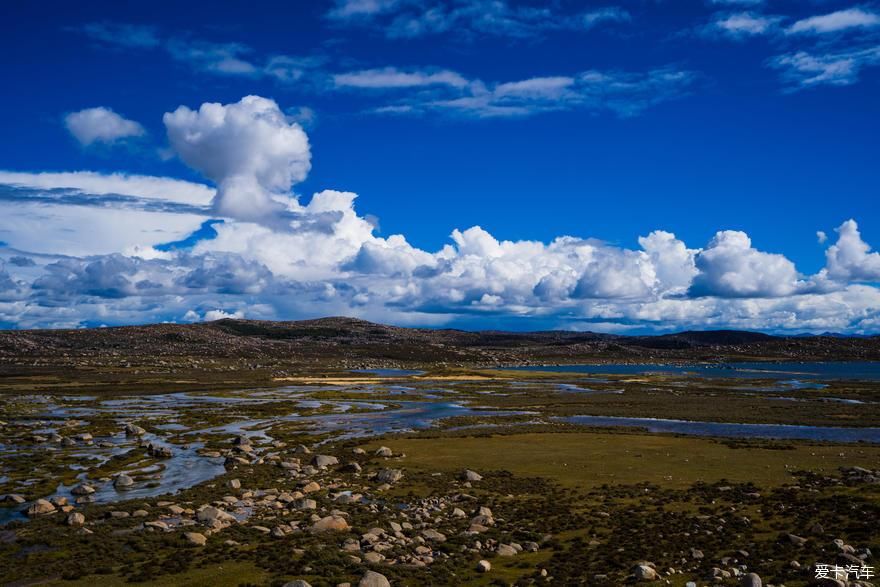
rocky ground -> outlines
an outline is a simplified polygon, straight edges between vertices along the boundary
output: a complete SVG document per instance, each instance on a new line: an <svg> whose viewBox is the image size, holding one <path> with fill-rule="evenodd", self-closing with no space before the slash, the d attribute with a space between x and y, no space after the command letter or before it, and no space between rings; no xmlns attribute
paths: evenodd
<svg viewBox="0 0 880 587"><path fill-rule="evenodd" d="M240 435L222 449L227 473L179 495L99 505L90 503L94 488L86 482L73 488L74 499L37 500L27 509L31 522L11 525L4 533L0 574L5 585L57 580L74 586L82 577L117 577L129 582L152 582L178 578L183 585L191 572L214 561L243 563L265 585L573 584L608 585L651 583L681 585L805 585L811 582L817 564L872 565L880 510L880 472L858 467L843 468L834 475L796 474L788 484L766 489L750 483L697 483L685 490L672 490L649 484L606 486L585 491L563 487L546 479L517 476L508 471L459 470L452 474L407 467L408 457L389 446L351 442L311 448L279 442L261 443ZM122 473L112 481L121 492L133 482ZM869 586L870 581L823 582L819 585ZM214 584L250 584L221 574Z"/></svg>
<svg viewBox="0 0 880 587"><path fill-rule="evenodd" d="M95 331L0 333L0 515L0 584L17 585L345 585L611 585L734 586L870 585L874 578L815 579L823 565L878 571L875 554L880 548L880 445L688 437L626 429L594 429L565 421L577 414L860 428L880 426L880 391L874 381L832 381L809 387L783 377L714 379L672 374L592 376L484 369L506 363L542 362L826 358L870 359L877 354L877 339L781 339L746 333L692 333L650 338L554 333L517 334L411 330L335 319L300 323L217 322L209 325L136 327ZM427 372L391 377L350 373L349 368L409 367Z"/></svg>

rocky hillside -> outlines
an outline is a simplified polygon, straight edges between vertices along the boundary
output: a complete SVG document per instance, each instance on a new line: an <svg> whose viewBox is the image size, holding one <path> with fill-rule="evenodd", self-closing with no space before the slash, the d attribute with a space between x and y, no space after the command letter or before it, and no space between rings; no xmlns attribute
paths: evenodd
<svg viewBox="0 0 880 587"><path fill-rule="evenodd" d="M631 336L559 331L535 332L466 331L445 329L414 329L382 325L349 318L329 318L314 320L286 322L228 320L188 325L163 324L96 329L60 330L0 331L0 365L61 364L88 362L103 364L157 360L177 361L186 358L201 365L211 360L307 362L326 361L362 362L366 365L424 365L437 364L476 365L626 361L665 361L778 359L783 360L880 360L880 337L846 338L832 336L800 337L777 337L759 333L735 331L686 332L656 336Z"/></svg>

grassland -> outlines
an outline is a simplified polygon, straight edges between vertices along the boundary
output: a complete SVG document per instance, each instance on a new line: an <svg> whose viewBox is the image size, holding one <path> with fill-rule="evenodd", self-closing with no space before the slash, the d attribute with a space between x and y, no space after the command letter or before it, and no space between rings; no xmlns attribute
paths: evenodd
<svg viewBox="0 0 880 587"><path fill-rule="evenodd" d="M880 445L842 446L795 443L768 443L764 449L759 445L745 448L709 439L676 437L668 435L588 432L572 432L448 438L417 438L395 439L395 448L407 454L407 466L425 471L452 473L467 468L484 471L499 470L508 471L517 476L546 478L566 486L590 489L607 484L651 483L660 487L682 489L699 482L712 484L724 480L734 483L752 483L764 487L773 487L792 482L794 471L808 471L820 474L833 474L842 466L874 467L880 460Z"/></svg>
<svg viewBox="0 0 880 587"><path fill-rule="evenodd" d="M0 583L20 585L281 585L298 577L318 586L357 581L367 569L379 570L395 585L523 585L544 584L617 586L631 582L631 568L639 561L652 561L661 576L656 584L736 585L738 580L714 572L758 571L766 583L807 586L812 563L837 561L842 553L832 541L839 538L857 554L880 551L880 484L872 480L880 472L852 474L852 467L878 469L880 445L708 438L650 434L631 429L594 429L559 422L558 417L579 414L861 427L880 424L880 392L873 382L833 381L821 389L786 388L773 379L726 380L670 375L585 375L428 366L424 375L396 378L352 374L323 364L285 375L261 366L248 371L229 358L206 378L194 372L143 373L143 367L93 368L40 379L21 373L7 380L0 404L0 493L20 493L30 500L51 495L60 480L69 485L78 476L100 487L122 471L161 487L164 462L150 455L140 438L124 436L121 425L131 421L180 452L192 442L228 460L218 475L176 492L103 503L75 504L86 520L84 527L68 526L60 512L0 528ZM416 429L376 435L391 413L449 404L492 410L491 414L457 416L437 421L403 420ZM242 520L215 530L190 514L168 515L169 501L191 511L210 504L242 514ZM267 496L294 493L310 480L319 484L314 511L276 506ZM351 527L341 534L319 535L307 530L314 518L341 511ZM339 459L339 466L311 469L298 444ZM490 507L495 519L482 532L468 533L480 507ZM370 562L376 541L363 537L384 527L385 560ZM499 544L535 545L535 551L500 557ZM95 439L70 446L48 438L49 431L69 439L89 432ZM191 546L181 535L189 529L205 533L205 546ZM403 477L386 485L377 481L380 471L399 468ZM240 435L253 437L254 452L241 452L233 442ZM102 461L92 460L108 440L118 454ZM447 540L436 544L421 537L425 529L441 531ZM478 559L489 559L493 569L484 575L475 569ZM338 500L345 490L365 496L361 502ZM414 524L393 538L391 522ZM394 450L391 459L373 455L382 444ZM482 480L464 482L463 469L477 471ZM278 535L264 533L288 524L298 528ZM198 390L166 400L153 394ZM159 520L173 525L165 531L144 523ZM231 479L240 480L241 490L228 487Z"/></svg>

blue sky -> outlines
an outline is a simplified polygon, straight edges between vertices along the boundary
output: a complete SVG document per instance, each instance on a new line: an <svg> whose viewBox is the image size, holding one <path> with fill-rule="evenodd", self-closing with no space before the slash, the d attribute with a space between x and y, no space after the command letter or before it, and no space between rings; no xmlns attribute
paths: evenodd
<svg viewBox="0 0 880 587"><path fill-rule="evenodd" d="M249 2L190 3L186 12L173 3L16 3L0 41L9 90L0 95L0 242L0 326L47 327L201 320L223 315L278 319L344 314L410 325L518 328L567 328L629 332L729 327L785 332L815 331L876 332L880 327L880 258L868 244L880 242L878 139L880 135L880 8L873 2L734 0L535 3L509 0L342 0L281 5Z"/></svg>

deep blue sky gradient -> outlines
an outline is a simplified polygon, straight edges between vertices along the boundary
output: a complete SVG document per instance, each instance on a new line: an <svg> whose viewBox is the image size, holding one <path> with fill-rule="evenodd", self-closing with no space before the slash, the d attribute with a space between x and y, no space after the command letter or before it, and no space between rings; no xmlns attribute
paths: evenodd
<svg viewBox="0 0 880 587"><path fill-rule="evenodd" d="M549 240L561 234L595 237L634 248L637 237L657 228L671 231L693 247L703 246L718 229L745 230L759 249L786 254L804 274L817 271L824 262L814 231L830 232L845 219L856 218L866 242L880 242L880 115L880 68L865 68L857 84L785 93L777 71L765 66L769 57L782 51L770 40L719 41L693 31L719 8L700 2L622 2L633 15L633 22L582 32L563 32L536 39L430 37L406 40L389 40L371 28L343 28L323 18L330 5L320 2L262 3L232 2L18 2L5 6L0 51L5 81L0 100L0 168L19 171L72 170L117 171L200 179L177 160L163 161L155 152L166 142L160 116L182 104L195 107L206 101L233 102L250 93L274 98L283 108L312 107L317 122L308 130L313 149L313 171L296 192L306 195L328 188L358 192L358 211L378 216L382 234L404 233L413 245L434 251L447 242L451 229L480 225L499 238ZM592 69L637 70L673 65L700 73L690 96L658 104L631 118L583 111L548 113L521 119L460 119L439 116L391 117L363 112L377 101L364 93L319 91L302 85L198 73L159 50L126 50L99 45L77 31L92 21L156 26L159 34L249 45L255 54L326 55L339 68L438 66L492 82L566 74ZM100 104L145 125L149 135L128 148L84 149L63 129L63 114ZM768 7L791 16L830 11L843 3L778 2ZM586 3L562 3L560 10L583 8Z"/></svg>

